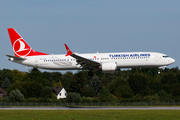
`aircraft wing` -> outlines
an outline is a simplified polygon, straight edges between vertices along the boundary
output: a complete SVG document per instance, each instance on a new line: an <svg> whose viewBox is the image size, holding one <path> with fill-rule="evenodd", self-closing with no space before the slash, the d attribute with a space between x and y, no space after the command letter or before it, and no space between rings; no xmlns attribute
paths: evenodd
<svg viewBox="0 0 180 120"><path fill-rule="evenodd" d="M95 68L95 69L99 68L100 64L99 62L85 58L76 54L75 54L72 52L71 51L67 45L65 43L65 45L67 52L66 56L70 55L71 56L76 59L77 63L80 64L83 69L91 69Z"/></svg>
<svg viewBox="0 0 180 120"><path fill-rule="evenodd" d="M5 56L12 58L16 60L26 60L26 58L19 57L8 55Z"/></svg>

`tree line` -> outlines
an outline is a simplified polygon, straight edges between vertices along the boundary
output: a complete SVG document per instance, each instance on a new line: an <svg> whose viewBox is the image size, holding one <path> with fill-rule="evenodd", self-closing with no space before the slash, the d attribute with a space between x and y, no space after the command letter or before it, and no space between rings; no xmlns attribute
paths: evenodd
<svg viewBox="0 0 180 120"><path fill-rule="evenodd" d="M126 70L118 70L115 74L103 73L100 71L93 71L93 76L88 76L88 71L78 71L77 73L67 72L63 74L59 72L42 72L35 68L32 69L28 72L22 72L22 71L6 69L0 70L0 85L3 89L7 91L8 96L0 99L4 101L31 101L42 102L47 101L54 102L118 102L125 101L129 102L156 101L180 101L180 71L178 67L169 69L167 68L160 70L161 74L158 74L158 68L134 68ZM52 93L51 87L64 87L68 94L66 99L56 100L56 95Z"/></svg>

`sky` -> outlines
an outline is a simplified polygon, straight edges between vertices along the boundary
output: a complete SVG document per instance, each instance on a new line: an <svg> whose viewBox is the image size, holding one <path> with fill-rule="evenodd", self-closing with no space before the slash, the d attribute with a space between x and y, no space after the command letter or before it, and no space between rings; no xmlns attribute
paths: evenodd
<svg viewBox="0 0 180 120"><path fill-rule="evenodd" d="M50 54L66 54L66 50L64 46L65 42L73 52L84 53L91 53L100 52L98 53L111 52L158 52L166 54L177 61L167 68L172 68L180 65L180 56L179 52L180 40L180 0L112 0L91 0L87 1L83 0L55 0L51 1L47 0L33 0L29 1L19 0L2 0L0 3L0 42L1 40L0 49L0 57L1 55L0 69L16 69L20 71L28 71L32 68L26 68L25 66L11 62L8 59L5 55L14 55L7 30L7 28L14 28L34 50Z"/></svg>

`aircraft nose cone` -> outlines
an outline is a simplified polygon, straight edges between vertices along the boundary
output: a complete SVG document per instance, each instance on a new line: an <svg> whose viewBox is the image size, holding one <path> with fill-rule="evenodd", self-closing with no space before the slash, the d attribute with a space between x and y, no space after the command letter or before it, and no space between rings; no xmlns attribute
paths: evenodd
<svg viewBox="0 0 180 120"><path fill-rule="evenodd" d="M175 61L175 59L173 59L173 64Z"/></svg>
<svg viewBox="0 0 180 120"><path fill-rule="evenodd" d="M173 64L175 61L176 60L172 58L171 62L172 61Z"/></svg>

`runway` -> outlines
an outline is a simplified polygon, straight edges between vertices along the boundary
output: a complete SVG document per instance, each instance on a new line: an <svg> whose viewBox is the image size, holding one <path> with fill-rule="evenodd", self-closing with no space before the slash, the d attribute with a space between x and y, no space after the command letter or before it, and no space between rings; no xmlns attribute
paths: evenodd
<svg viewBox="0 0 180 120"><path fill-rule="evenodd" d="M179 105L178 107L170 106L171 107L167 106L169 107L0 107L0 110L180 110L180 109Z"/></svg>

